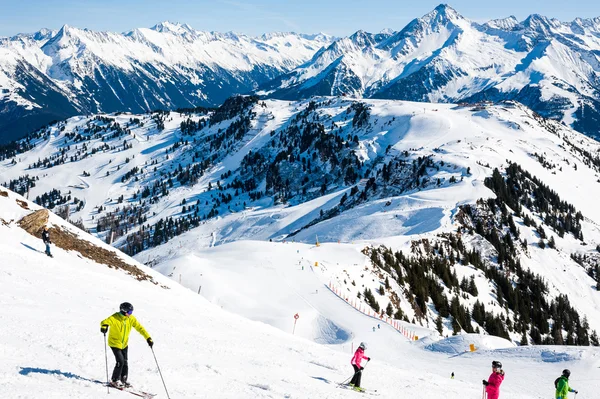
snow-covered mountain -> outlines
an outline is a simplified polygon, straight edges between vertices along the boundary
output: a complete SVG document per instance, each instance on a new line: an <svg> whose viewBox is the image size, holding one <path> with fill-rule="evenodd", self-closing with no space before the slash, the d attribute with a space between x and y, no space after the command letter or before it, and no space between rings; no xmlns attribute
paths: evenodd
<svg viewBox="0 0 600 399"><path fill-rule="evenodd" d="M313 95L344 95L355 97L395 99L431 102L459 102L517 100L544 116L559 120L597 139L600 135L600 18L579 19L566 23L538 15L532 15L520 23L513 17L480 24L466 19L448 5L440 5L424 16L414 20L401 30L395 33L371 34L361 31L332 43L329 47L317 53L310 61L262 86L258 92L273 98L292 100L307 98Z"/></svg>
<svg viewBox="0 0 600 399"><path fill-rule="evenodd" d="M518 103L461 106L382 100L354 100L328 97L295 102L240 97L231 98L215 111L159 112L143 115L120 114L76 117L54 124L11 146L2 148L0 170L6 185L89 230L98 237L185 283L195 290L205 281L204 293L227 307L227 290L211 290L228 272L209 268L227 263L227 253L250 251L244 246L229 251L211 248L246 240L273 241L287 248L277 263L308 267L317 262L328 268L321 277L323 283L360 308L378 312L382 320L404 321L435 329L444 334L461 331L483 331L519 342L594 344L600 325L595 309L600 305L597 291L600 214L594 200L600 194L599 143L557 122L545 119ZM256 243L256 254L244 256L257 269L277 270L260 254L269 252ZM266 311L253 318L279 326L286 323ZM307 247L317 242L341 248L308 254ZM233 306L228 309L252 316Z"/></svg>
<svg viewBox="0 0 600 399"><path fill-rule="evenodd" d="M142 28L125 33L97 32L65 25L58 31L42 30L36 33L0 39L0 141L5 142L30 132L49 122L78 114L121 111L146 112L151 110L218 105L234 93L245 93L310 59L314 53L331 42L332 38L326 35L306 35L291 33L275 33L254 37L231 33L206 32L193 29L189 25L164 22L148 29Z"/></svg>

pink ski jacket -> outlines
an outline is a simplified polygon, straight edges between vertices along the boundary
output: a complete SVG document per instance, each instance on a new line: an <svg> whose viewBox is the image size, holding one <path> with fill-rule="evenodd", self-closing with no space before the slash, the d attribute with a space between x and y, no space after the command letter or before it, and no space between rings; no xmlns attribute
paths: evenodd
<svg viewBox="0 0 600 399"><path fill-rule="evenodd" d="M500 386L504 379L504 374L498 373L493 372L488 379L488 384L486 387L487 399L498 399L500 392Z"/></svg>
<svg viewBox="0 0 600 399"><path fill-rule="evenodd" d="M361 361L364 359L368 359L368 357L364 355L364 351L363 349L359 347L352 358L351 363L353 365L355 365L360 368L361 366Z"/></svg>

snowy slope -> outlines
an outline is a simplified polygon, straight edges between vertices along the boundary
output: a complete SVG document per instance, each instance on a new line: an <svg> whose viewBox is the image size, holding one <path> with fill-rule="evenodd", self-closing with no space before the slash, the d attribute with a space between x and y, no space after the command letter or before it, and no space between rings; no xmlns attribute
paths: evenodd
<svg viewBox="0 0 600 399"><path fill-rule="evenodd" d="M255 37L230 33L206 32L193 29L189 25L164 22L150 28L139 28L126 33L96 32L64 25L59 31L42 31L32 34L0 39L0 131L0 141L8 141L16 135L20 137L50 121L78 114L121 111L144 112L156 109L171 109L204 105L216 106L235 93L244 93L310 59L317 50L331 42L332 38L326 35L306 35L291 33L276 33Z"/></svg>
<svg viewBox="0 0 600 399"><path fill-rule="evenodd" d="M595 183L600 174L589 161L600 149L597 142L560 125L537 118L529 109L512 103L486 107L477 107L371 100L363 103L371 107L370 125L365 129L353 127L348 113L353 100L324 98L314 112L328 125L332 122L343 132L342 136L357 134L359 142L354 151L367 169L379 169L385 160L408 152L408 160L429 156L448 165L430 172L429 181L440 179L444 184L427 186L427 190L410 192L387 205L387 196L359 206L360 213L353 210L340 214L333 227L328 220L298 234L301 241L314 242L315 233L325 241L344 241L429 232L448 224L448 218L456 206L492 194L482 183L495 167L506 165L508 160L519 164L543 181L595 223L600 223L600 212L593 201L600 187ZM99 216L129 203L136 204L141 200L117 202L122 195L126 200L167 173L198 162L197 151L207 151L203 140L226 128L236 117L199 131L197 136L184 135L179 126L186 119L207 120L207 115L190 115L171 112L164 117L165 129L158 131L152 115L107 115L109 123L94 117L74 117L43 130L41 135L31 140L32 149L4 160L0 165L2 185L27 174L36 181L29 190L29 198L33 199L56 188L84 201L84 207L78 211L72 205L70 219L82 218L87 228L94 228ZM252 107L251 127L244 137L230 147L209 153L218 159L195 184L179 184L176 179L168 194L155 203L145 202L149 222L180 215L182 199L192 204L200 200L200 210L205 214L213 206L204 207L204 201L215 196L206 186L230 182L241 173L240 166L246 154L269 149L277 133L289 126L290 120L306 109L310 102L267 101ZM324 196L295 196L288 206L274 205L267 197L254 201L241 192L232 203L218 208L222 217L211 219L204 229L209 233L216 230L215 244L253 237L262 239L277 238L304 226L317 216L309 213L337 205L339 198L351 186L331 185ZM554 164L551 168L544 167L536 153ZM124 181L123 177L136 166L140 171ZM115 122L123 132L115 137ZM452 176L459 180L457 184L448 183ZM229 178L221 176L228 171L234 172ZM243 221L233 229L225 227ZM382 223L389 231L377 229ZM96 134L91 134L96 126L101 130ZM98 213L99 205L107 211ZM275 155L280 149L271 150Z"/></svg>
<svg viewBox="0 0 600 399"><path fill-rule="evenodd" d="M544 116L561 120L577 129L594 137L598 136L600 89L600 69L597 56L600 45L598 38L600 24L599 19L577 19L571 22L561 22L538 15L532 15L520 23L514 17L481 24L466 19L448 5L440 5L431 12L410 22L406 27L392 35L378 36L360 31L351 36L337 40L326 49L316 54L311 61L261 87L259 93L275 98L295 100L313 95L346 95L354 97L399 99L413 101L443 102L516 100L525 104Z"/></svg>
<svg viewBox="0 0 600 399"><path fill-rule="evenodd" d="M291 398L344 398L355 394L336 388L335 382L344 380L349 373L349 352L343 345L327 348L279 331L261 323L252 322L227 312L143 266L137 265L167 288L136 280L104 265L82 259L75 253L54 248L55 258L50 259L32 249L40 247L40 241L22 230L12 221L30 212L17 205L18 195L2 190L0 197L0 216L5 223L0 224L1 319L4 327L0 332L0 348L4 354L0 372L0 386L7 397L37 398L42 391L46 397L75 398L106 398L106 391L97 382L105 377L102 336L98 330L99 320L111 313L120 301L128 300L134 304L136 315L149 331L156 342L154 349L171 396L177 398L284 397ZM427 398L476 396L480 391L480 380L487 377L490 359L502 359L507 371L507 378L502 388L504 396L530 398L545 397L552 394L552 380L567 366L573 371L572 384L584 395L600 387L592 376L599 360L597 350L556 347L511 349L501 342L471 338L479 347L489 349L459 356L447 356L450 347L460 351L462 344L454 339L434 351L411 345L402 336L389 334L383 329L366 337L358 331L356 340L367 339L371 345L368 353L373 359L366 368L363 386L378 390L382 397L391 397L401 391L407 395ZM130 379L137 386L166 398L152 355L139 335L133 332L130 348ZM346 324L357 325L361 316L346 314L337 316ZM51 215L51 223L69 228L56 217ZM111 392L111 397L131 397L128 393ZM452 370L457 375L455 380L448 379Z"/></svg>

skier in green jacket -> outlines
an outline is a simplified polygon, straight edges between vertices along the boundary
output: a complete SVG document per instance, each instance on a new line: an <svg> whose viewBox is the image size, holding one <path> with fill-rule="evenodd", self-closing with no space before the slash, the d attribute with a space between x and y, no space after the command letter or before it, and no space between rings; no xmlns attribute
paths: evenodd
<svg viewBox="0 0 600 399"><path fill-rule="evenodd" d="M578 391L570 387L568 382L571 372L567 369L562 371L562 376L555 380L556 394L556 399L567 399L568 392L573 392L577 395Z"/></svg>

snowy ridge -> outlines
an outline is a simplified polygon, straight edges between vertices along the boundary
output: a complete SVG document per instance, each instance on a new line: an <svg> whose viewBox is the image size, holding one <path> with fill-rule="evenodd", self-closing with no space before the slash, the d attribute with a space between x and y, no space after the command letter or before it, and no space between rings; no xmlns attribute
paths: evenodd
<svg viewBox="0 0 600 399"><path fill-rule="evenodd" d="M598 19L579 19L566 23L535 14L520 22L513 17L491 21L482 25L466 19L448 5L440 5L431 12L410 22L406 27L381 41L369 40L354 40L357 36L368 37L373 35L360 31L349 37L337 40L307 63L261 87L258 92L273 98L295 100L316 95L345 95L354 97L396 99L412 101L442 102L518 100L542 115L563 121L577 130L598 138L597 122L600 114L600 68L595 54L600 50Z"/></svg>
<svg viewBox="0 0 600 399"><path fill-rule="evenodd" d="M66 25L57 31L43 30L33 34L0 39L0 107L7 116L0 119L1 141L8 141L16 132L21 136L50 121L78 114L121 111L146 112L155 109L171 109L204 105L217 105L233 94L246 92L310 59L320 48L329 44L334 38L323 34L305 35L293 33L277 33L255 37L238 34L199 31L186 24L163 22L151 28L139 28L123 34L108 32L96 32ZM11 112L19 117L13 119Z"/></svg>

